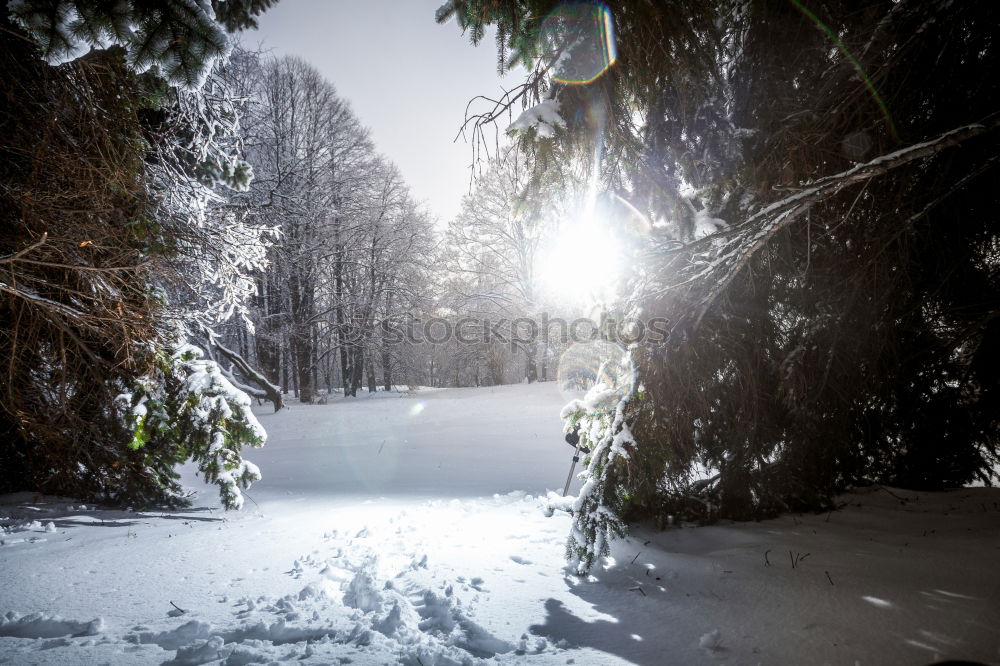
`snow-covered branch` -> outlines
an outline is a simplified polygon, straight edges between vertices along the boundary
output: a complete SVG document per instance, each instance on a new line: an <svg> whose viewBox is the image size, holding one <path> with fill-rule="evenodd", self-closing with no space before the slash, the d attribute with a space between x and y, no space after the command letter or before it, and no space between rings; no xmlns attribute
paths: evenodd
<svg viewBox="0 0 1000 666"><path fill-rule="evenodd" d="M704 292L694 319L696 326L712 304L753 257L773 239L777 233L791 225L813 206L831 198L847 187L882 175L917 160L926 158L997 128L1000 122L995 121L989 124L971 124L948 131L932 139L897 150L846 170L805 184L804 189L766 206L729 231L712 235L681 248L669 250L667 254L685 253L688 259L672 277L665 288L670 289L686 286L692 291L703 285L710 285ZM667 261L670 268L676 269L675 261Z"/></svg>

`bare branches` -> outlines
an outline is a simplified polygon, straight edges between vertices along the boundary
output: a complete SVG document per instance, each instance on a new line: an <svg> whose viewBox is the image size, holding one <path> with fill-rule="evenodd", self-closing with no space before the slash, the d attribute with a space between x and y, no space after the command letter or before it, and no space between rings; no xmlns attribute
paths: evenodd
<svg viewBox="0 0 1000 666"><path fill-rule="evenodd" d="M537 102L543 94L548 67L539 63L527 79L510 90L504 90L502 95L495 99L484 95L475 96L468 102L465 111L465 118L453 141L462 138L469 142L471 133L472 161L470 165L470 190L475 179L482 174L482 164L500 156L501 152L499 123L506 114L509 123L513 121L513 109L518 102L524 107L533 102ZM488 127L493 129L493 155L490 154L490 143L485 133ZM473 106L480 102L486 102L486 110L473 114Z"/></svg>
<svg viewBox="0 0 1000 666"><path fill-rule="evenodd" d="M383 324L404 315L422 289L421 275L431 263L430 219L412 199L397 168L378 154L366 129L333 87L311 65L296 59L261 59L245 53L245 88L256 102L243 122L248 158L255 164L256 180L249 192L234 197L245 206L248 217L279 228L280 235L269 252L270 265L259 272L251 314L257 329L237 344L226 343L225 348L261 368L260 376L270 383L282 382L307 403L321 384L331 389L336 380L350 396L366 378L374 391L371 368L396 364L397 348L383 345ZM237 358L228 357L233 369L257 384Z"/></svg>
<svg viewBox="0 0 1000 666"><path fill-rule="evenodd" d="M0 44L3 96L7 101L0 140L5 175L0 194L0 215L5 232L0 241L0 354L4 377L0 423L7 434L8 460L22 460L24 469L5 469L5 480L90 497L114 486L117 493L156 486L143 465L121 452L127 439L113 400L150 361L158 304L147 292L154 265L140 238L151 238L147 194L142 177L147 141L132 103L135 83L114 56L103 52L55 71L16 50L20 47L3 37Z"/></svg>
<svg viewBox="0 0 1000 666"><path fill-rule="evenodd" d="M86 314L81 311L56 301L44 297L24 289L19 289L0 282L0 291L13 295L45 310L54 312L82 323L92 318L91 315Z"/></svg>
<svg viewBox="0 0 1000 666"><path fill-rule="evenodd" d="M44 244L46 241L49 233L44 231L39 240L19 251L5 257L0 257L0 264L12 263Z"/></svg>

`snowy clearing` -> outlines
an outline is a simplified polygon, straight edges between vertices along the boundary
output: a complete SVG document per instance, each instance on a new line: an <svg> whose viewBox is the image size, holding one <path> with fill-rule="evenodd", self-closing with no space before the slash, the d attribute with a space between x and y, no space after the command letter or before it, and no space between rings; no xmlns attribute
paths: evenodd
<svg viewBox="0 0 1000 666"><path fill-rule="evenodd" d="M440 665L445 664L925 664L948 657L1000 663L1000 491L980 488L932 494L880 488L860 490L843 497L843 510L824 515L792 515L771 521L700 528L639 529L614 547L613 558L586 579L567 573L562 558L570 518L562 511L545 518L545 491L563 487L572 451L562 441L558 412L566 400L551 383L531 385L389 394L257 414L270 436L266 448L246 453L264 474L241 513L220 512L214 488L186 479L202 498L186 512L116 511L27 493L5 497L0 505L0 664L240 664L263 663Z"/></svg>

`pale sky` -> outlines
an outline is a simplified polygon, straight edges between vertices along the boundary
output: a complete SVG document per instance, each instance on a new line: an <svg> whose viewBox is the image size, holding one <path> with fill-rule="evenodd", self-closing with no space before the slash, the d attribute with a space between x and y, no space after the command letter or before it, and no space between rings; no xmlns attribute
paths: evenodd
<svg viewBox="0 0 1000 666"><path fill-rule="evenodd" d="M480 94L496 97L504 83L496 73L496 47L491 34L477 47L472 46L453 20L443 26L434 22L435 11L444 0L281 0L259 18L260 30L244 35L244 42L251 46L260 41L276 55L298 55L316 67L351 104L360 121L371 129L378 151L397 164L416 199L426 202L428 209L443 222L455 215L468 189L472 151L469 143L454 139L462 123L468 100ZM508 88L516 82L516 77L506 77Z"/></svg>

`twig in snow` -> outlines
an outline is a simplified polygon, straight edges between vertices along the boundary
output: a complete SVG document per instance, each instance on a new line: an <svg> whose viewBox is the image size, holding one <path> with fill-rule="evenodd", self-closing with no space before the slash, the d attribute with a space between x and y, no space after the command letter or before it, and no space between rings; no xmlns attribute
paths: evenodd
<svg viewBox="0 0 1000 666"><path fill-rule="evenodd" d="M808 557L811 553L802 554L797 552L793 558L790 550L789 555L792 562L792 569L796 568L799 563Z"/></svg>
<svg viewBox="0 0 1000 666"><path fill-rule="evenodd" d="M629 588L629 591L636 591L640 592L643 596L647 596L643 589L642 590L641 586L637 586L635 587Z"/></svg>
<svg viewBox="0 0 1000 666"><path fill-rule="evenodd" d="M825 573L829 581L832 586L834 585L834 583L828 571L825 572Z"/></svg>
<svg viewBox="0 0 1000 666"><path fill-rule="evenodd" d="M255 506L259 509L260 509L259 505L256 502L251 496L250 497L244 490L242 494L246 496L250 501L254 503Z"/></svg>
<svg viewBox="0 0 1000 666"><path fill-rule="evenodd" d="M641 553L641 551L636 554L636 555L633 559L630 564L634 564L638 557Z"/></svg>
<svg viewBox="0 0 1000 666"><path fill-rule="evenodd" d="M176 605L173 601L169 601L170 604L181 613L183 614L188 612L187 610L183 609Z"/></svg>
<svg viewBox="0 0 1000 666"><path fill-rule="evenodd" d="M770 563L768 557L768 553L772 551L769 549L765 551L764 556L765 562L765 566L769 567Z"/></svg>
<svg viewBox="0 0 1000 666"><path fill-rule="evenodd" d="M901 504L904 504L910 500L905 498L894 493L884 486L880 485L878 487L883 490L889 494L893 497L900 501Z"/></svg>

